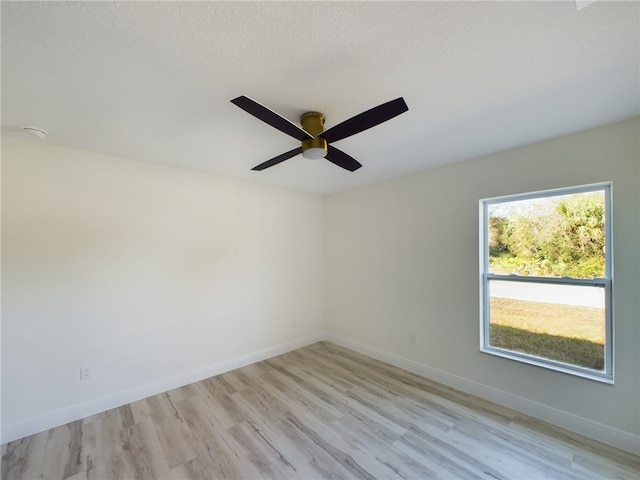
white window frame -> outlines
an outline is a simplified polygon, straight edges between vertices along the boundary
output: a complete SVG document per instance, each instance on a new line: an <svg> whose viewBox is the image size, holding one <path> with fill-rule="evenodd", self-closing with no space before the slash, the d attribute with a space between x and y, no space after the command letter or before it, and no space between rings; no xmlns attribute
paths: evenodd
<svg viewBox="0 0 640 480"><path fill-rule="evenodd" d="M612 229L612 182L605 182L593 184L482 199L479 203L480 215L480 346L481 352L529 364L610 384L614 384L614 358L613 341L614 327L613 304L613 252ZM605 278L583 279L568 277L545 277L496 274L489 272L489 206L501 203L579 193L584 193L594 191L604 191L605 203ZM567 285L593 286L604 289L605 317L605 334L604 371L599 371L579 366L497 347L490 346L490 298L489 285L492 280Z"/></svg>

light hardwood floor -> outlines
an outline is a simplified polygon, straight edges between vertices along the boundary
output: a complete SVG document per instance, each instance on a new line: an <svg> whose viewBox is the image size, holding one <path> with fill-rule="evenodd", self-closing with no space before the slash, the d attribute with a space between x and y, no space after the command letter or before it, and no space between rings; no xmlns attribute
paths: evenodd
<svg viewBox="0 0 640 480"><path fill-rule="evenodd" d="M106 479L123 478L158 479L224 479L257 478L288 479L359 478L532 479L639 479L640 458L553 427L329 343L321 343L37 434L2 446L2 479Z"/></svg>

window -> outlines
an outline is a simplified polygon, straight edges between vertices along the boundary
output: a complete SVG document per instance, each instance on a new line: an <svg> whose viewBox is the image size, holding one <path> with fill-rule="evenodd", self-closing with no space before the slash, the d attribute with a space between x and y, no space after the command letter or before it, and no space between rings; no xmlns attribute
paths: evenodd
<svg viewBox="0 0 640 480"><path fill-rule="evenodd" d="M515 360L613 384L613 352L611 205L611 184L604 183L591 185L480 200L480 215L481 351Z"/></svg>

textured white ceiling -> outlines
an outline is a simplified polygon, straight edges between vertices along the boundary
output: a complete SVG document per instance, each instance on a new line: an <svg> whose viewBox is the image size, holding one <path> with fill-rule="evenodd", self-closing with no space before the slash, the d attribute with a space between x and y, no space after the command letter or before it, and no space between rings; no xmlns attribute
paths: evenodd
<svg viewBox="0 0 640 480"><path fill-rule="evenodd" d="M21 125L33 125L49 130L45 142L312 192L330 192L350 188L636 116L640 113L639 84L640 58L639 3L597 1L578 11L575 2L20 2L1 1L2 121L3 133L16 136ZM325 113L328 127L386 101L403 95L410 112L335 144L365 166L352 174L324 160L307 160L299 156L259 173L250 170L253 166L299 145L295 140L252 117L228 101L239 95L249 96L297 123L301 113L313 109Z"/></svg>

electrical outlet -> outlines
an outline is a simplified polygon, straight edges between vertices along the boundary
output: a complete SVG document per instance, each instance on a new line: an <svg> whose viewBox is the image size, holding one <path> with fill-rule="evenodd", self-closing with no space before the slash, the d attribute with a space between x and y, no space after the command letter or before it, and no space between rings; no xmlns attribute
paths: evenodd
<svg viewBox="0 0 640 480"><path fill-rule="evenodd" d="M80 380L83 381L88 380L93 378L94 370L93 372L93 367L88 365L81 365L80 370Z"/></svg>
<svg viewBox="0 0 640 480"><path fill-rule="evenodd" d="M416 345L416 338L415 334L409 334L409 344L414 345Z"/></svg>

